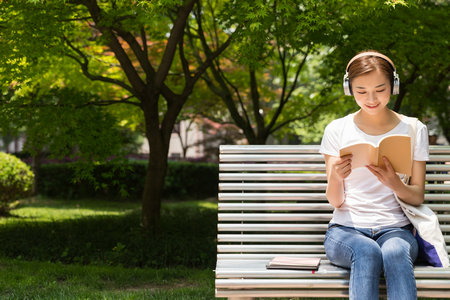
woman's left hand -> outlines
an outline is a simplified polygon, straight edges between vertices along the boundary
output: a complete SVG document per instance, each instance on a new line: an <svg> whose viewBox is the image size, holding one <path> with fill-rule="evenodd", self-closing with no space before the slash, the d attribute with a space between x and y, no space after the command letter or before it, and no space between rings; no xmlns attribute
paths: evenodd
<svg viewBox="0 0 450 300"><path fill-rule="evenodd" d="M384 168L375 166L373 165L368 165L366 166L370 171L373 174L377 177L379 181L389 188L394 191L400 186L403 184L403 183L399 177L395 172L391 164L387 158L383 156L383 159L385 166Z"/></svg>

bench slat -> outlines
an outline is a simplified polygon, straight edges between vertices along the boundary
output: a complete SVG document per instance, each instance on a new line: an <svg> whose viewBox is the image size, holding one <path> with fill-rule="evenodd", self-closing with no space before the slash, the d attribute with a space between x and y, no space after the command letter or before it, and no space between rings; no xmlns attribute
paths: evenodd
<svg viewBox="0 0 450 300"><path fill-rule="evenodd" d="M322 192L323 193L277 193L273 192L269 193L239 193L228 192L224 193L219 193L218 196L219 201L229 201L233 200L246 201L257 201L261 200L265 201L270 200L278 201L287 200L320 200L327 201L326 194ZM450 201L450 194L439 193L425 193L425 201Z"/></svg>
<svg viewBox="0 0 450 300"><path fill-rule="evenodd" d="M236 200L252 200L256 201L261 200L323 200L327 201L326 194L322 192L323 193L219 193L218 196L219 201Z"/></svg>
<svg viewBox="0 0 450 300"><path fill-rule="evenodd" d="M310 214L280 213L239 213L219 213L218 215L219 221L308 221L312 220L319 221L328 221L332 219L332 214L318 213L314 214ZM438 220L444 222L450 222L450 214L438 214Z"/></svg>
<svg viewBox="0 0 450 300"><path fill-rule="evenodd" d="M259 231L263 232L272 231L317 231L324 232L327 230L328 224L282 224L272 223L256 224L252 223L240 224L241 223L236 224L218 223L218 232L225 231Z"/></svg>
<svg viewBox="0 0 450 300"><path fill-rule="evenodd" d="M316 232L315 231L325 232L327 230L328 224L296 224L274 223L264 223L260 224L256 223L230 223L218 223L218 231L221 232L228 231L249 232L253 231L257 232L284 231L301 231L305 232L310 231ZM441 231L444 233L450 233L450 225L440 224Z"/></svg>
<svg viewBox="0 0 450 300"><path fill-rule="evenodd" d="M219 211L281 211L289 210L292 211L321 211L332 212L334 208L328 203L239 203L236 202L232 203L219 203L218 206ZM440 211L450 211L450 206L445 204L427 204L427 206L435 212Z"/></svg>
<svg viewBox="0 0 450 300"><path fill-rule="evenodd" d="M233 191L237 190L246 191L255 191L259 190L264 191L282 190L287 191L313 190L320 191L326 191L327 183L219 183L219 191ZM450 184L425 184L425 190L428 191L432 190L437 191L450 191Z"/></svg>
<svg viewBox="0 0 450 300"><path fill-rule="evenodd" d="M326 174L324 173L311 174L305 173L219 173L219 181L283 181L326 181ZM450 181L450 174L426 174L426 180L431 181Z"/></svg>
<svg viewBox="0 0 450 300"><path fill-rule="evenodd" d="M333 211L333 207L328 203L218 203L218 211L236 211L266 210L274 211L275 210L283 210L302 211L309 210L322 211L326 211L330 212Z"/></svg>
<svg viewBox="0 0 450 300"><path fill-rule="evenodd" d="M325 171L325 164L250 164L246 163L234 164L227 164L219 163L219 171ZM441 166L440 164L435 166Z"/></svg>
<svg viewBox="0 0 450 300"><path fill-rule="evenodd" d="M267 254L269 253L218 253L217 256L218 262L226 261L228 262L240 260L245 260L247 263L258 260L269 260L277 256L303 257L318 257L324 260L328 260L324 252L323 254L317 253L312 254L306 253L299 254L297 253L285 253L281 254L273 253ZM243 266L242 261L240 266Z"/></svg>
<svg viewBox="0 0 450 300"><path fill-rule="evenodd" d="M220 145L219 150L220 153L268 153L266 152L275 153L318 153L320 145ZM450 146L444 146L440 145L438 146L434 145L430 145L429 150L430 154L434 154L438 153L445 154L450 154Z"/></svg>
<svg viewBox="0 0 450 300"><path fill-rule="evenodd" d="M344 279L329 279L325 280L321 279L256 279L216 279L215 282L217 288L238 288L242 289L255 288L344 288L348 286L348 280Z"/></svg>
<svg viewBox="0 0 450 300"><path fill-rule="evenodd" d="M217 246L218 252L273 252L282 253L286 252L307 253L324 253L324 245L260 245L256 244L250 245L222 245L220 244Z"/></svg>
<svg viewBox="0 0 450 300"><path fill-rule="evenodd" d="M241 253L250 252L273 252L282 253L286 252L307 253L324 253L324 248L323 244L321 245L271 245L251 244L227 245L217 244L217 252L243 252ZM446 246L447 253L450 253L450 246Z"/></svg>
<svg viewBox="0 0 450 300"><path fill-rule="evenodd" d="M450 181L450 175L448 174L426 174L426 180L429 181Z"/></svg>
<svg viewBox="0 0 450 300"><path fill-rule="evenodd" d="M219 213L218 216L219 221L309 221L314 218L317 221L327 221L331 220L332 214L306 214L284 213L239 213Z"/></svg>
<svg viewBox="0 0 450 300"><path fill-rule="evenodd" d="M221 162L324 162L324 157L320 154L220 154L219 158ZM450 162L450 155L430 155L429 160L431 162Z"/></svg>
<svg viewBox="0 0 450 300"><path fill-rule="evenodd" d="M431 171L438 172L450 172L450 164L427 164L426 166L426 170L427 172Z"/></svg>
<svg viewBox="0 0 450 300"><path fill-rule="evenodd" d="M221 162L300 162L298 161L305 162L324 162L324 157L320 154L259 154L220 154L219 158Z"/></svg>
<svg viewBox="0 0 450 300"><path fill-rule="evenodd" d="M288 290L284 289L272 290L265 289L257 290L230 290L216 289L216 297L265 297L263 298L270 297L304 297L308 298L315 297L348 297L348 290L344 289L340 290L328 289L315 290L311 289L301 290ZM448 298L449 290L420 290L420 288L417 292L418 297L443 298ZM386 293L384 290L380 290L380 294Z"/></svg>
<svg viewBox="0 0 450 300"><path fill-rule="evenodd" d="M323 242L325 234L316 234L318 235L311 234L218 234L218 242ZM450 242L450 236L449 239Z"/></svg>
<svg viewBox="0 0 450 300"><path fill-rule="evenodd" d="M242 289L257 288L292 288L296 289L301 288L347 288L349 283L347 279L270 279L216 279L215 283L217 288L238 288ZM446 280L441 280L431 279L423 280L417 279L416 284L417 288L450 289L450 281Z"/></svg>
<svg viewBox="0 0 450 300"><path fill-rule="evenodd" d="M339 278L348 278L350 274L349 270L332 265L326 258L322 259L318 270L313 273L309 270L270 269L266 269L266 264L274 257L268 257L267 259L255 260L246 259L232 260L218 259L216 274L217 278L309 278L313 277L324 278L330 277ZM431 278L435 279L437 278L446 279L450 278L450 269L446 268L436 268L424 266L415 266L414 271L415 277L420 279ZM305 257L303 254L301 257Z"/></svg>
<svg viewBox="0 0 450 300"><path fill-rule="evenodd" d="M220 153L264 153L268 152L275 153L318 153L319 145L278 145L274 147L273 145L220 145L219 150Z"/></svg>
<svg viewBox="0 0 450 300"><path fill-rule="evenodd" d="M432 162L437 162L435 161L442 162L450 162L450 155L445 155L445 154L443 155L430 155L430 157L429 161Z"/></svg>
<svg viewBox="0 0 450 300"><path fill-rule="evenodd" d="M218 242L290 242L323 242L324 240L325 234L263 234L218 234ZM450 244L450 235L444 235L444 239L446 244Z"/></svg>
<svg viewBox="0 0 450 300"><path fill-rule="evenodd" d="M219 191L242 190L242 191L249 190L253 191L258 190L262 190L266 191L273 190L283 190L287 191L304 190L310 190L325 191L327 184L325 183L266 183L219 183Z"/></svg>
<svg viewBox="0 0 450 300"><path fill-rule="evenodd" d="M312 181L326 181L326 174L324 173L311 174L305 173L222 173L218 175L220 181L240 181L244 180L259 181L299 181L303 180Z"/></svg>
<svg viewBox="0 0 450 300"><path fill-rule="evenodd" d="M219 171L223 172L224 171L325 171L326 168L324 163L322 164L300 164L302 163L294 164L287 164L265 163L251 164L247 163L229 164L219 163ZM427 164L426 167L427 172L450 172L450 164Z"/></svg>

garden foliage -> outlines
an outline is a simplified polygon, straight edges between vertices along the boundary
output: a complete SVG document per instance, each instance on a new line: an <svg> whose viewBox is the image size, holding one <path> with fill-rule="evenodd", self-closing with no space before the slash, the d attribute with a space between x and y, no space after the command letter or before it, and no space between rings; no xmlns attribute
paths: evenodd
<svg viewBox="0 0 450 300"><path fill-rule="evenodd" d="M147 163L142 161L136 161L125 163L109 163L94 165L92 175L93 179L82 179L75 182L76 174L76 169L74 163L54 164L42 165L38 182L38 188L39 194L50 197L74 199L85 198L106 198L114 200L132 200L141 199L143 191L147 167ZM198 163L169 161L167 173L165 180L163 192L163 198L187 199L215 197L217 193L218 169L217 164L207 163Z"/></svg>
<svg viewBox="0 0 450 300"><path fill-rule="evenodd" d="M27 196L31 193L34 179L34 176L28 165L27 165L15 156L5 153L0 152L0 215L9 213L9 203L13 201Z"/></svg>

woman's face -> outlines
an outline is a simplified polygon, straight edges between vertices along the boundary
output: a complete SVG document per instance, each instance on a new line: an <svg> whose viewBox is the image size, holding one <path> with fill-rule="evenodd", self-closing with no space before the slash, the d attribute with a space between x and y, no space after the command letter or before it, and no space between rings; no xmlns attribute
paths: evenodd
<svg viewBox="0 0 450 300"><path fill-rule="evenodd" d="M363 111L371 115L374 115L385 110L390 98L390 94L391 88L389 78L385 74L378 70L356 77L351 81L351 85L354 97L357 103Z"/></svg>

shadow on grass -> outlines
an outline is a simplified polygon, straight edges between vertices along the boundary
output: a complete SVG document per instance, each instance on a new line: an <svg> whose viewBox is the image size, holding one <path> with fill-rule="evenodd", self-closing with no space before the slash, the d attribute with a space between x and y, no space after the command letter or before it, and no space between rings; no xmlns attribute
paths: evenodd
<svg viewBox="0 0 450 300"><path fill-rule="evenodd" d="M2 239L0 246L0 256L44 261L83 264L100 264L119 265L129 267L160 267L180 266L206 268L214 268L216 251L216 237L217 213L216 209L197 206L180 207L166 207L162 209L160 229L158 233L150 233L142 230L140 223L140 212L137 208L130 212L119 215L100 215L84 216L75 218L49 221L39 221L31 219L17 219L0 225L0 235ZM45 207L45 203L29 203L22 207L30 208ZM106 207L94 206L104 211Z"/></svg>

